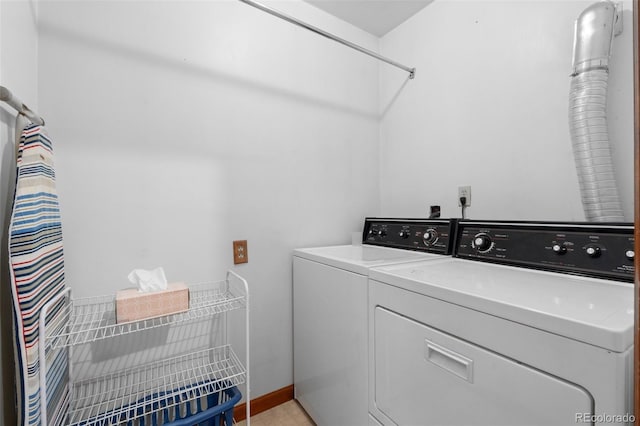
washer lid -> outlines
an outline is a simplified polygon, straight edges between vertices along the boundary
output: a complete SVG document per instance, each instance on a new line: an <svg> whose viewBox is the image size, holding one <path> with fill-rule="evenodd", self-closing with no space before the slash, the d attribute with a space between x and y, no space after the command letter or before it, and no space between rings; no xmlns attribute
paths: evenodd
<svg viewBox="0 0 640 426"><path fill-rule="evenodd" d="M333 246L299 249L294 250L294 256L311 260L364 275L368 275L370 268L380 266L399 263L413 262L421 260L438 259L443 259L442 255L376 246L356 245L341 245L337 246Z"/></svg>
<svg viewBox="0 0 640 426"><path fill-rule="evenodd" d="M420 262L372 269L369 278L452 303L617 352L623 352L633 344L634 309L634 288L632 284L477 262L455 259L443 259L432 262Z"/></svg>

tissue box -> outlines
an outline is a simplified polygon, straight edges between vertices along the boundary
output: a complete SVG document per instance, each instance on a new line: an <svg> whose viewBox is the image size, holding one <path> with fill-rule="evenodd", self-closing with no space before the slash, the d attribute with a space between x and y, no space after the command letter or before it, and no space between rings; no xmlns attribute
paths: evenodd
<svg viewBox="0 0 640 426"><path fill-rule="evenodd" d="M183 283L169 283L166 290L162 290L153 292L143 293L134 288L121 290L116 293L116 322L121 323L151 318L183 312L189 310L189 291L187 285Z"/></svg>

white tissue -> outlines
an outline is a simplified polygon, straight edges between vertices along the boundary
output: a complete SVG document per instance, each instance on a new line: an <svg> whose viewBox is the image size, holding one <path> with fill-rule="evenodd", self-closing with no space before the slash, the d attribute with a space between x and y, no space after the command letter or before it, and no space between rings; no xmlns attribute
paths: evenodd
<svg viewBox="0 0 640 426"><path fill-rule="evenodd" d="M163 267L159 267L152 270L135 269L129 273L128 278L131 283L137 285L138 291L144 293L158 291L167 289L167 282Z"/></svg>

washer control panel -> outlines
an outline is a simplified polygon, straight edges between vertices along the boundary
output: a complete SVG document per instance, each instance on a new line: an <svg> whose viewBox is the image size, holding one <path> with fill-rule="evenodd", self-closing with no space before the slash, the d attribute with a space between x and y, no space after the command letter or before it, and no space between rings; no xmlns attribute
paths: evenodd
<svg viewBox="0 0 640 426"><path fill-rule="evenodd" d="M452 253L455 220L427 219L397 219L375 218L366 218L363 234L363 244L376 245L397 248L430 252L444 254Z"/></svg>
<svg viewBox="0 0 640 426"><path fill-rule="evenodd" d="M632 282L634 277L634 228L632 223L601 224L596 223L508 222L470 221L458 221L458 226L455 257L465 258L590 276Z"/></svg>

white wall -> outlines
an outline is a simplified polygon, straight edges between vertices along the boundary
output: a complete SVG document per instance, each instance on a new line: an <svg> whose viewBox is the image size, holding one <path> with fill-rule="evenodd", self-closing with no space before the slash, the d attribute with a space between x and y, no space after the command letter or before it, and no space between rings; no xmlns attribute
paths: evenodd
<svg viewBox="0 0 640 426"><path fill-rule="evenodd" d="M249 280L252 293L252 397L292 384L291 250L301 246L350 243L350 232L361 229L363 216L378 212L378 69L376 61L234 0L207 2L162 1L82 2L45 1L40 5L39 104L54 142L64 234L67 282L78 296L107 294L128 286L126 275L134 268L164 267L169 280L201 281L221 279L232 264L232 240L248 239L249 263L234 268ZM375 50L378 39L299 1L269 3L274 7Z"/></svg>
<svg viewBox="0 0 640 426"><path fill-rule="evenodd" d="M10 425L16 424L15 413L15 393L13 343L11 309L12 300L8 266L7 236L15 185L15 160L14 129L16 112L6 104L0 103L0 242L0 358L0 424ZM37 34L36 19L37 7L34 1L0 1L0 84L6 87L33 110L38 111L37 94Z"/></svg>
<svg viewBox="0 0 640 426"><path fill-rule="evenodd" d="M415 80L407 81L384 65L380 67L381 155L380 177L382 214L389 216L424 216L432 204L441 205L443 217L461 217L457 202L457 186L472 185L471 207L467 209L468 217L483 219L584 220L568 129L568 100L572 55L574 20L593 0L553 1L467 1L437 0L380 40L381 53L418 69ZM633 220L633 82L631 1L624 1L624 33L615 39L610 67L609 114L610 136L626 220Z"/></svg>

